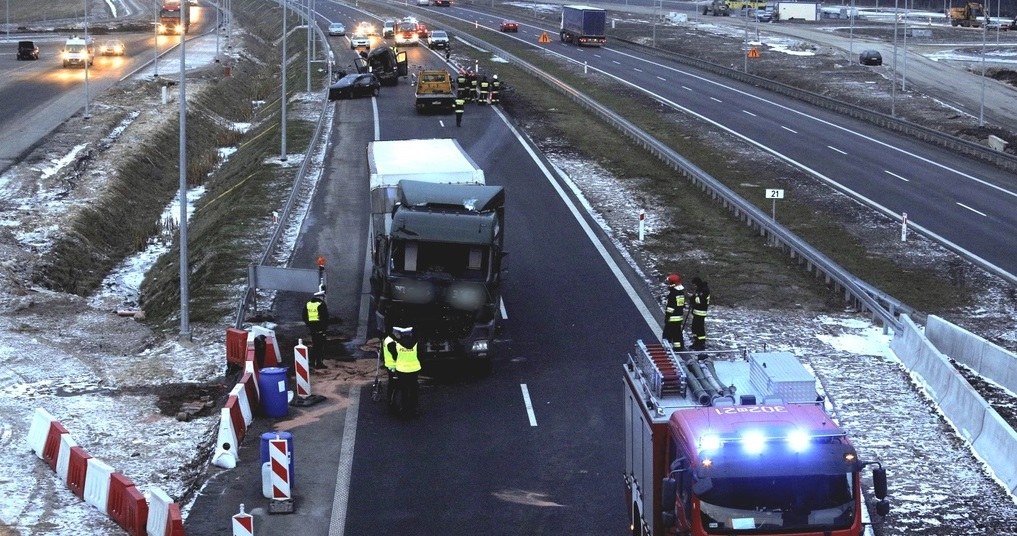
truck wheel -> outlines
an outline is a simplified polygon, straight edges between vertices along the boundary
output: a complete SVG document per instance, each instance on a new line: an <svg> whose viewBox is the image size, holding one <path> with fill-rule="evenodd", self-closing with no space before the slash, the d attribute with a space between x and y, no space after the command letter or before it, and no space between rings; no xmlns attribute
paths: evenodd
<svg viewBox="0 0 1017 536"><path fill-rule="evenodd" d="M702 15L707 15L709 11L707 7L704 7L702 11Z"/></svg>
<svg viewBox="0 0 1017 536"><path fill-rule="evenodd" d="M379 96L380 92L379 88L374 88L372 92L372 96L375 97Z"/></svg>

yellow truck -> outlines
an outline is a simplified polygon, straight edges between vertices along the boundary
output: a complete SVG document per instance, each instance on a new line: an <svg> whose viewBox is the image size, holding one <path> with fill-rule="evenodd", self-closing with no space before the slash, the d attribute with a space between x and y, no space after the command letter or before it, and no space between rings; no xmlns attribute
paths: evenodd
<svg viewBox="0 0 1017 536"><path fill-rule="evenodd" d="M979 28L983 23L987 23L988 19L982 4L970 2L961 7L950 7L947 12L952 26L958 26Z"/></svg>
<svg viewBox="0 0 1017 536"><path fill-rule="evenodd" d="M431 110L446 111L453 111L455 99L451 74L444 70L423 70L418 73L415 92L415 101L417 113L423 113Z"/></svg>

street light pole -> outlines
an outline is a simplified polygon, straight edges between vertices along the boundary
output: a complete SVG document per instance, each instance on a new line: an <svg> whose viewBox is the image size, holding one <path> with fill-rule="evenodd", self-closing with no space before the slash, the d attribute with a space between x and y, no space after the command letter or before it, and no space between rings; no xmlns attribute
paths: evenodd
<svg viewBox="0 0 1017 536"><path fill-rule="evenodd" d="M984 127L985 90L986 66L985 59L986 61L986 51L987 25L983 25L983 37L981 61L981 99L979 115L979 127Z"/></svg>
<svg viewBox="0 0 1017 536"><path fill-rule="evenodd" d="M185 50L186 36L185 32L181 32L180 39L179 114L179 187L180 271L180 333L177 340L191 342L191 333L189 325L189 281L188 256L187 185L186 134L186 81ZM181 0L181 9L187 9L186 0Z"/></svg>
<svg viewBox="0 0 1017 536"><path fill-rule="evenodd" d="M154 28L154 73L154 77L159 77L158 67L159 65L159 51L158 47L159 29L159 21L160 9L159 0L156 0L154 5L155 9Z"/></svg>
<svg viewBox="0 0 1017 536"><path fill-rule="evenodd" d="M282 0L282 23L282 37L281 74L282 78L281 89L281 139L280 160L286 163L287 159L286 137L287 119L287 19L287 6L288 0Z"/></svg>
<svg viewBox="0 0 1017 536"><path fill-rule="evenodd" d="M311 93L311 42L312 16L310 6L310 0L305 0L306 10L307 14L306 21L306 83L306 92Z"/></svg>
<svg viewBox="0 0 1017 536"><path fill-rule="evenodd" d="M905 6L903 25L904 26L903 45L903 66L901 86L901 91L906 91L906 79L907 75L908 51L907 45L908 31L908 27L909 7L908 0L904 0Z"/></svg>
<svg viewBox="0 0 1017 536"><path fill-rule="evenodd" d="M895 103L897 79L897 36L899 15L898 10L898 0L895 0L894 17L893 55L891 85L891 116L895 118Z"/></svg>
<svg viewBox="0 0 1017 536"><path fill-rule="evenodd" d="M89 100L90 102L89 89L89 65L93 57L90 53L88 42L88 21L87 0L84 0L84 26L85 48L83 52L84 54L84 78L85 100L85 106L83 118L86 119L90 119Z"/></svg>

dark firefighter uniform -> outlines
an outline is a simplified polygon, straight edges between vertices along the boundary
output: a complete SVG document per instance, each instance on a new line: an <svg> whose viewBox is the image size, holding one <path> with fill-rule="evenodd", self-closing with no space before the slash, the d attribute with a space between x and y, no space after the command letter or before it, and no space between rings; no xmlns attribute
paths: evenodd
<svg viewBox="0 0 1017 536"><path fill-rule="evenodd" d="M454 102L454 110L456 117L456 123L457 127L461 127L462 119L464 114L465 106L465 99L459 96Z"/></svg>
<svg viewBox="0 0 1017 536"><path fill-rule="evenodd" d="M456 78L457 96L460 99L467 99L468 83L468 79L464 73L460 72Z"/></svg>
<svg viewBox="0 0 1017 536"><path fill-rule="evenodd" d="M394 327L392 336L386 339L388 341L385 348L387 366L391 355L395 371L395 385L401 396L401 407L396 408L402 416L407 417L417 416L418 394L418 374L421 369L421 365L418 357L418 344L412 333L412 328L404 328ZM390 390L390 403L394 402Z"/></svg>
<svg viewBox="0 0 1017 536"><path fill-rule="evenodd" d="M468 100L473 101L477 100L478 82L477 75L471 71L467 76L469 84L469 95Z"/></svg>
<svg viewBox="0 0 1017 536"><path fill-rule="evenodd" d="M480 103L485 105L488 101L490 86L490 84L485 74L480 81Z"/></svg>
<svg viewBox="0 0 1017 536"><path fill-rule="evenodd" d="M693 339L691 347L694 350L705 350L707 337L705 327L705 321L710 301L710 291L707 282L698 278L694 278L695 291L691 298L691 311L692 321L691 328Z"/></svg>
<svg viewBox="0 0 1017 536"><path fill-rule="evenodd" d="M323 368L323 356L326 343L325 333L329 320L329 313L324 298L326 294L322 291L317 291L305 305L303 312L303 319L310 333L312 345L309 351L310 367L316 369Z"/></svg>
<svg viewBox="0 0 1017 536"><path fill-rule="evenodd" d="M686 302L686 295L684 286L680 283L680 277L673 273L667 280L669 292L665 302L665 316L662 339L669 341L675 351L685 351L683 328Z"/></svg>
<svg viewBox="0 0 1017 536"><path fill-rule="evenodd" d="M501 89L501 82L498 78L497 74L495 74L491 82L491 103L495 104L499 103L499 96Z"/></svg>

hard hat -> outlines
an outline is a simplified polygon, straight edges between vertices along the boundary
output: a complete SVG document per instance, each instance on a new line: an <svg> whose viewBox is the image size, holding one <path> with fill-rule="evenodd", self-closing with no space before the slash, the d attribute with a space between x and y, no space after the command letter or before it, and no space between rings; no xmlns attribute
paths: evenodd
<svg viewBox="0 0 1017 536"><path fill-rule="evenodd" d="M318 297L324 297L326 293L325 292L324 290L319 290L314 293L313 296Z"/></svg>
<svg viewBox="0 0 1017 536"><path fill-rule="evenodd" d="M494 74L493 77L494 80L497 80L498 79L498 75L496 74Z"/></svg>
<svg viewBox="0 0 1017 536"><path fill-rule="evenodd" d="M668 285L672 286L681 284L681 278L679 274L673 273L667 276L665 280Z"/></svg>

